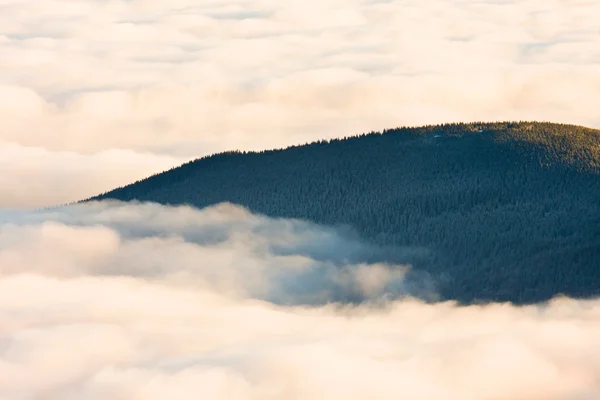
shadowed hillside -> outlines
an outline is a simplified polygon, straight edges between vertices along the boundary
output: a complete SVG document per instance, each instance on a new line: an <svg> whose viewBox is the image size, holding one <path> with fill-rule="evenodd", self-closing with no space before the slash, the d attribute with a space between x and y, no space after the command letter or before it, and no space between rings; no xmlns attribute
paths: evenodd
<svg viewBox="0 0 600 400"><path fill-rule="evenodd" d="M322 223L351 225L365 238L379 244L423 250L397 253L394 261L411 263L417 271L426 271L433 277L443 298L467 302L493 300L522 303L545 300L559 293L577 297L600 295L600 131L569 125L521 122L460 124L394 129L337 140L323 141L285 149L260 152L229 152L203 158L94 198L151 201L167 204L189 204L200 207L222 202L233 202L270 216L300 218Z"/></svg>

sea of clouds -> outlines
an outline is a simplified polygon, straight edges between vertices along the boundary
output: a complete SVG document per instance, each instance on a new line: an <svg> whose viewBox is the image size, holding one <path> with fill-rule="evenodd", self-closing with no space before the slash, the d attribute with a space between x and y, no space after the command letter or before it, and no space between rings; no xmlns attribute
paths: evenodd
<svg viewBox="0 0 600 400"><path fill-rule="evenodd" d="M600 398L600 300L579 301L563 298L544 304L521 307L504 304L467 306L423 300L435 286L408 284L409 265L385 262L386 250L372 247L348 230L325 227L294 220L268 218L227 203L200 210L183 207L107 202L36 211L0 211L0 400L18 400L291 399L532 400L591 400Z"/></svg>
<svg viewBox="0 0 600 400"><path fill-rule="evenodd" d="M593 0L516 0L486 1L440 0L315 0L293 1L265 0L0 0L0 161L12 160L1 167L0 186L12 189L0 191L0 206L20 208L56 204L91 196L199 156L230 149L264 149L406 125L479 120L547 120L600 127L597 106L600 102L600 2Z"/></svg>

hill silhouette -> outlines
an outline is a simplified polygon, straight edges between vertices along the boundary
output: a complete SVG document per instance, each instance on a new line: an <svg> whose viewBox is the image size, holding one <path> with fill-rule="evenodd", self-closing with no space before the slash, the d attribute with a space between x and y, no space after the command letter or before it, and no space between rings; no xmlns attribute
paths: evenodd
<svg viewBox="0 0 600 400"><path fill-rule="evenodd" d="M448 124L415 128L400 128L280 149L258 152L228 152L205 157L88 200L109 199L151 201L166 204L186 204L201 207L222 202L232 202L269 216L305 219L323 224L350 225L365 239L389 248L422 250L390 252L390 261L412 263L415 273L426 272L435 282L442 299L454 299L464 303L483 301L509 301L520 303L544 301L558 294L581 298L600 295L600 131L578 126L535 122L504 122L496 123Z"/></svg>

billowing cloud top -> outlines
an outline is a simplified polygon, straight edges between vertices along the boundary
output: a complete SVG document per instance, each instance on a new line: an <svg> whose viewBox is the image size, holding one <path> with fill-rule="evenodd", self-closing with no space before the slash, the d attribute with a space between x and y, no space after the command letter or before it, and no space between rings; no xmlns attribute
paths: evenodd
<svg viewBox="0 0 600 400"><path fill-rule="evenodd" d="M3 168L0 183L3 188L0 205L18 207L44 205L86 197L190 159L225 149L261 149L397 126L469 120L532 119L600 126L596 105L600 104L600 3L593 0L536 0L514 1L402 0L380 1L354 0L313 0L290 2L271 0L212 1L176 0L97 1L93 0L0 0L0 159L21 159ZM101 168L120 170L119 174L101 172ZM37 182L55 182L56 190Z"/></svg>
<svg viewBox="0 0 600 400"><path fill-rule="evenodd" d="M219 399L228 400L299 399L528 400L590 400L600 398L600 302L558 299L549 304L519 308L503 304L463 307L448 303L426 303L402 295L411 293L404 280L408 266L363 261L378 252L349 234L293 220L272 220L226 204L201 210L144 204L98 203L41 212L1 213L0 224L0 398L4 400L105 400ZM351 298L367 301L350 305Z"/></svg>

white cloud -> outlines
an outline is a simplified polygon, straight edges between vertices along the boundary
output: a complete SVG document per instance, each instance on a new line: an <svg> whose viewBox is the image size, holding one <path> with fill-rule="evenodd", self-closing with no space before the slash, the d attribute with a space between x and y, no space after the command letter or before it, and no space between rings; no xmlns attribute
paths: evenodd
<svg viewBox="0 0 600 400"><path fill-rule="evenodd" d="M160 172L182 163L185 159L149 153L140 153L129 150L108 150L93 154L82 154L70 152L50 151L40 147L26 147L12 144L0 146L0 186L2 190L0 197L0 207L27 208L61 204L91 197L100 193L141 179L152 173Z"/></svg>
<svg viewBox="0 0 600 400"><path fill-rule="evenodd" d="M143 151L185 159L227 149L262 149L398 126L467 120L538 119L600 127L596 106L600 101L600 35L597 22L600 15L600 3L595 1L537 0L492 2L450 0L414 1L326 0L284 3L272 0L235 1L149 0L123 1L22 0L0 2L0 115L3 125L0 142L85 154L122 149L137 152ZM101 188L93 182L77 193L60 196L63 202ZM10 200L17 206L23 197Z"/></svg>
<svg viewBox="0 0 600 400"><path fill-rule="evenodd" d="M426 304L409 298L359 306L304 305L315 293L321 296L317 303L332 299L338 289L353 291L356 281L373 290L381 283L401 279L402 266L379 264L370 268L359 261L371 250L350 236L299 221L271 220L227 204L203 210L112 203L94 204L40 212L2 213L0 232L0 398L10 400L165 399L307 399L489 399L594 399L600 397L600 344L600 302L558 299L546 305L517 307L505 304L459 307L451 303ZM355 275L351 280L331 277L340 267ZM375 290L375 299L384 292Z"/></svg>

